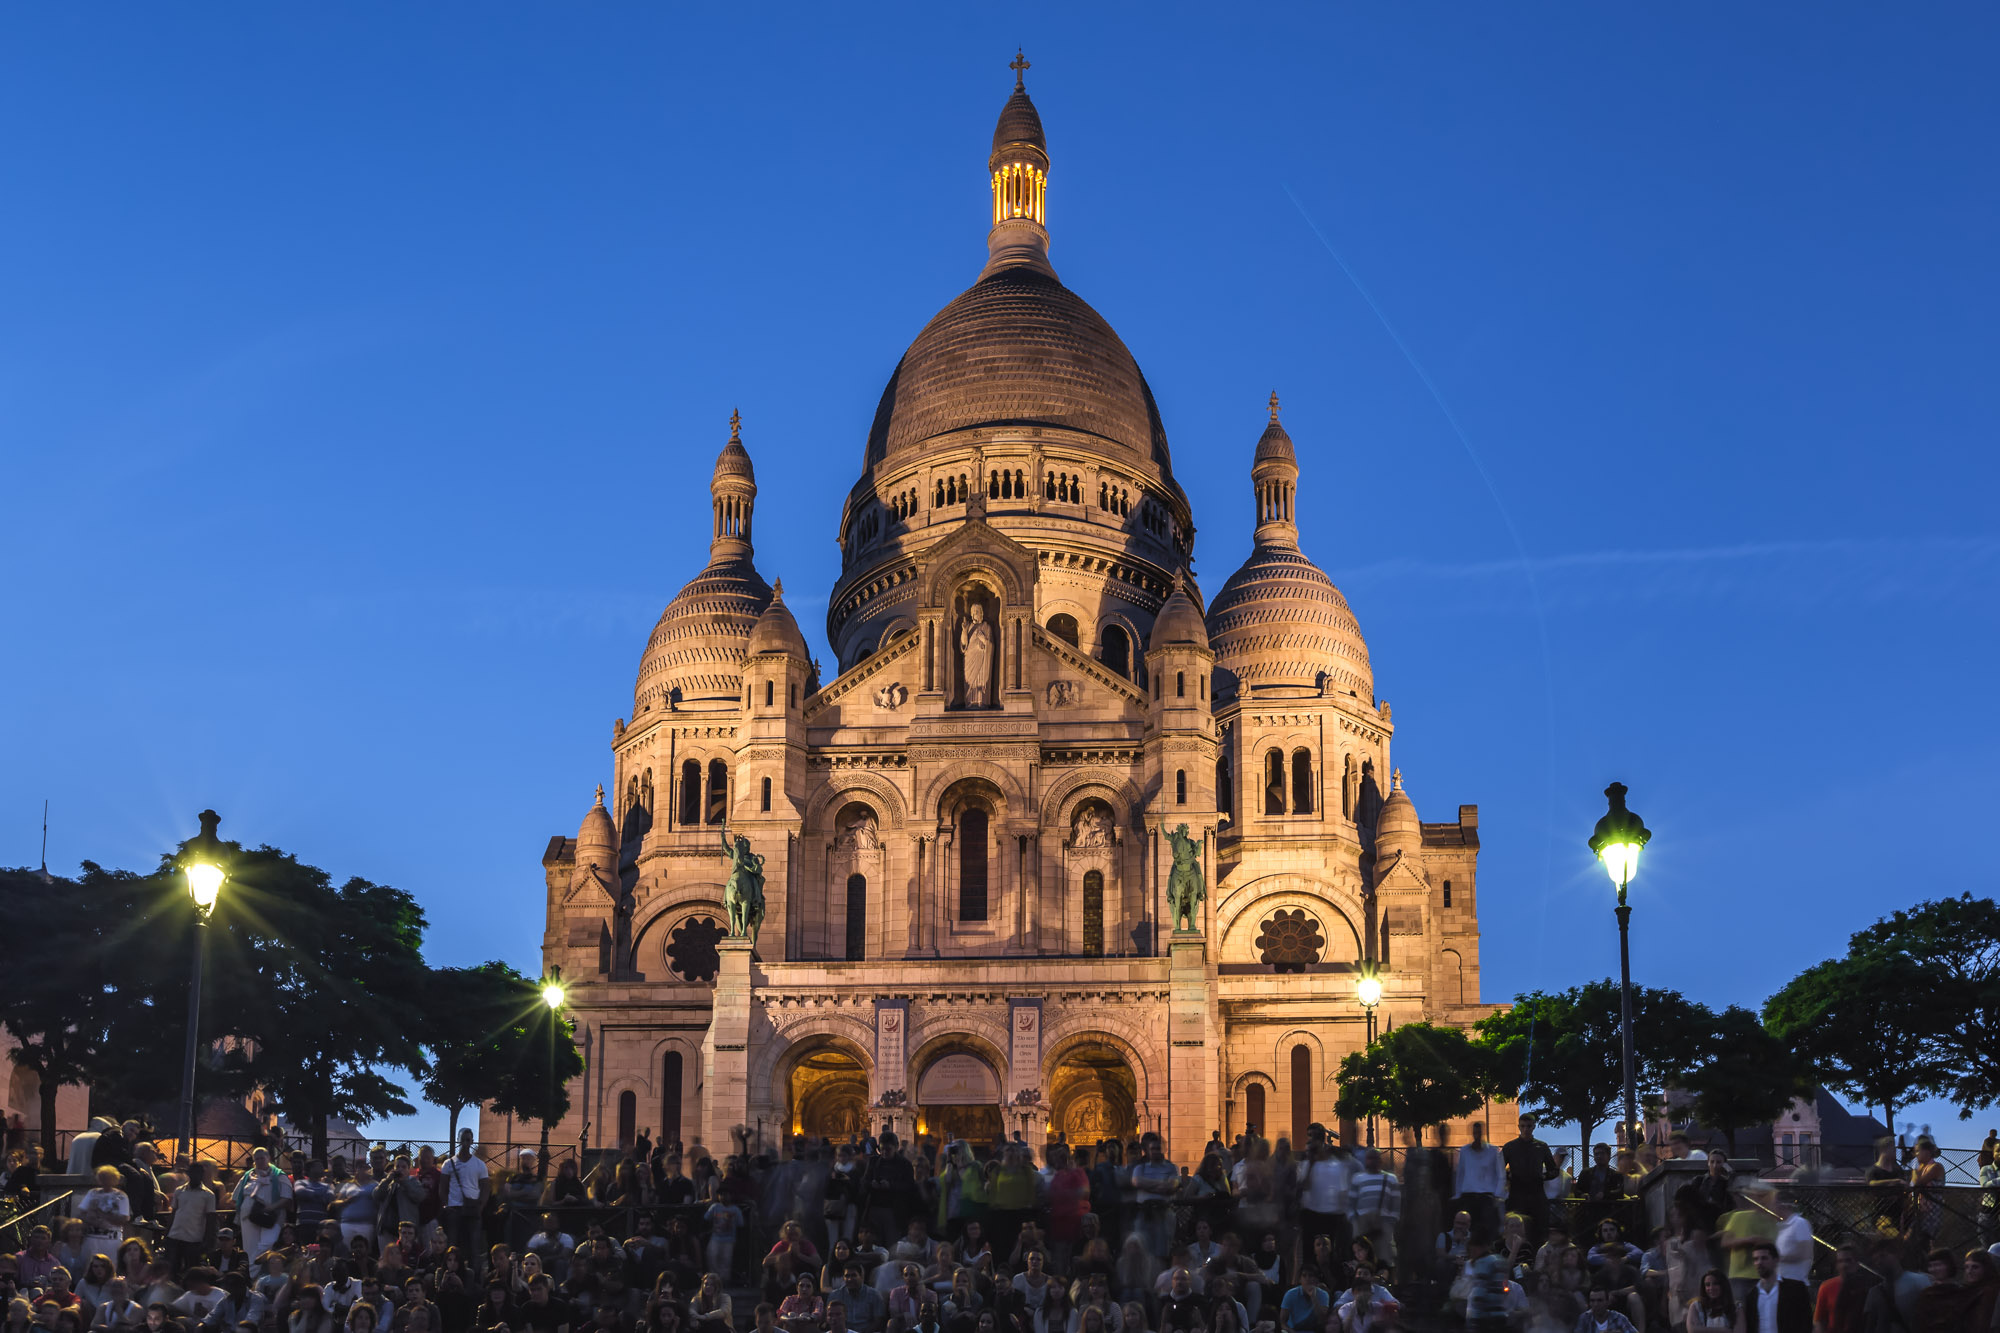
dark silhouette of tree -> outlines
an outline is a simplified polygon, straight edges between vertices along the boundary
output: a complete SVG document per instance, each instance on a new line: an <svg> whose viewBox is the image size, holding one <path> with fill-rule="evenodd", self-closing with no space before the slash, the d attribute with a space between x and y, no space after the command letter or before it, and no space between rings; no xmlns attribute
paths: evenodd
<svg viewBox="0 0 2000 1333"><path fill-rule="evenodd" d="M1895 1108L1917 1098L1941 1094L1951 1081L1952 1067L1941 1044L1916 1037L1931 1026L1931 999L1921 967L1913 959L1892 955L1835 958L1808 968L1765 1002L1762 1021L1771 1034L1805 1061L1821 1085L1859 1098L1867 1106L1881 1106L1885 1124L1893 1126Z"/></svg>
<svg viewBox="0 0 2000 1333"><path fill-rule="evenodd" d="M1484 1103L1490 1076L1490 1055L1462 1030L1418 1022L1391 1028L1363 1051L1351 1053L1341 1062L1336 1114L1344 1120L1361 1120L1375 1114L1391 1123L1417 1131L1419 1143L1424 1129L1475 1111Z"/></svg>
<svg viewBox="0 0 2000 1333"><path fill-rule="evenodd" d="M432 972L428 987L423 1038L430 1058L422 1089L427 1100L448 1110L451 1138L455 1142L461 1111L499 1098L508 1090L513 1070L536 1053L538 1039L545 1054L547 1036L533 1011L545 1007L535 982L504 962L492 961L474 967L438 969Z"/></svg>
<svg viewBox="0 0 2000 1333"><path fill-rule="evenodd" d="M1698 1061L1668 1077L1668 1085L1692 1095L1691 1111L1699 1124L1724 1132L1733 1158L1736 1151L1736 1130L1775 1121L1796 1097L1810 1095L1813 1085L1810 1066L1789 1045L1768 1032L1753 1011L1733 1005L1713 1017L1712 1030L1705 1036Z"/></svg>

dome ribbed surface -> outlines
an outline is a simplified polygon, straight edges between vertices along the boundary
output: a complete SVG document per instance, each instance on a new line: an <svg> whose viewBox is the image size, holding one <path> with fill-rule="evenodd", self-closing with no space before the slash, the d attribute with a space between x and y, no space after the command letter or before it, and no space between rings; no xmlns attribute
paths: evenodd
<svg viewBox="0 0 2000 1333"><path fill-rule="evenodd" d="M713 475L718 478L726 476L741 476L751 478L754 482L754 472L750 457L741 442L733 438L723 449L718 456Z"/></svg>
<svg viewBox="0 0 2000 1333"><path fill-rule="evenodd" d="M601 868L609 868L615 861L605 853L615 853L617 838L609 815L600 798L586 815L580 827L577 839L576 865L581 866L594 863Z"/></svg>
<svg viewBox="0 0 2000 1333"><path fill-rule="evenodd" d="M1422 843L1421 821L1410 798L1398 783L1379 811L1375 833L1378 856L1393 851L1420 852Z"/></svg>
<svg viewBox="0 0 2000 1333"><path fill-rule="evenodd" d="M783 602L781 593L775 593L756 623L748 641L747 650L749 654L774 653L788 653L802 661L807 660L809 656L803 636L795 620Z"/></svg>
<svg viewBox="0 0 2000 1333"><path fill-rule="evenodd" d="M1030 144L1046 153L1047 146L1043 128L1038 112L1023 88L1017 87L1005 105L997 123L992 146L996 153L1005 145L1017 143Z"/></svg>
<svg viewBox="0 0 2000 1333"><path fill-rule="evenodd" d="M658 619L642 659L635 696L635 717L649 707L664 707L672 689L679 688L683 698L733 697L740 691L742 667L750 637L773 593L746 557L734 557L714 561L679 591Z"/></svg>
<svg viewBox="0 0 2000 1333"><path fill-rule="evenodd" d="M1266 684L1316 685L1321 672L1329 673L1338 692L1352 692L1365 702L1373 702L1372 674L1366 644L1347 602L1330 578L1299 550L1281 546L1262 546L1234 573L1210 604L1206 627L1219 665L1233 673L1243 685Z"/></svg>
<svg viewBox="0 0 2000 1333"><path fill-rule="evenodd" d="M869 438L867 465L915 448L941 433L984 425L1029 424L1063 427L1093 434L1169 468L1167 441L1154 400L1133 356L1102 316L1053 277L1021 265L982 278L937 314L912 343L884 391Z"/></svg>
<svg viewBox="0 0 2000 1333"><path fill-rule="evenodd" d="M1296 456L1293 443L1281 424L1274 420L1268 424L1258 443L1253 460L1253 466L1269 462L1284 462L1296 465Z"/></svg>
<svg viewBox="0 0 2000 1333"><path fill-rule="evenodd" d="M1170 644L1191 644L1205 648L1209 646L1207 630L1200 613L1182 585L1177 584L1157 615L1151 634L1150 647L1157 648Z"/></svg>

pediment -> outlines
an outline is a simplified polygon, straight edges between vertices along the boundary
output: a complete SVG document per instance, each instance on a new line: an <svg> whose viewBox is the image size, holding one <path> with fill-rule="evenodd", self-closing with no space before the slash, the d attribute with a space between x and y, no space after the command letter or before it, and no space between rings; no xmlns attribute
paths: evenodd
<svg viewBox="0 0 2000 1333"><path fill-rule="evenodd" d="M1109 702L1147 706L1147 695L1141 687L1112 671L1102 663L1050 635L1039 624L1032 631L1037 657L1039 692L1038 707L1045 711ZM1058 702L1057 686L1071 686L1075 692L1074 697Z"/></svg>
<svg viewBox="0 0 2000 1333"><path fill-rule="evenodd" d="M869 703L873 691L894 681L903 685L908 693L914 695L918 687L915 675L918 666L917 649L921 639L920 631L913 629L886 648L873 654L852 666L832 683L808 698L802 713L808 718L836 703Z"/></svg>
<svg viewBox="0 0 2000 1333"><path fill-rule="evenodd" d="M1398 852L1385 866L1377 865L1377 892L1413 892L1429 895L1430 885L1420 861L1409 854Z"/></svg>
<svg viewBox="0 0 2000 1333"><path fill-rule="evenodd" d="M1033 552L975 516L926 552L920 564L921 602L932 609L950 606L959 584L967 573L980 569L998 576L1003 596L1010 607L1026 609L1033 607L1033 588L1040 572Z"/></svg>

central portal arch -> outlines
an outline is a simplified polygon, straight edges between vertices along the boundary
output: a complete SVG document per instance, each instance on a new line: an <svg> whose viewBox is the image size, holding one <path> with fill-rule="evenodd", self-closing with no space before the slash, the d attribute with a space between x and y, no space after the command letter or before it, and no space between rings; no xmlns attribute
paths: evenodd
<svg viewBox="0 0 2000 1333"><path fill-rule="evenodd" d="M916 1083L919 1131L947 1142L957 1138L987 1145L1005 1138L1001 1110L1002 1082L996 1069L983 1055L967 1047L945 1045L923 1066Z"/></svg>
<svg viewBox="0 0 2000 1333"><path fill-rule="evenodd" d="M1054 1069L1049 1097L1051 1134L1072 1145L1088 1145L1107 1139L1127 1140L1137 1134L1137 1080L1122 1051L1109 1042L1085 1039L1068 1047Z"/></svg>
<svg viewBox="0 0 2000 1333"><path fill-rule="evenodd" d="M786 1084L791 1134L842 1142L855 1139L868 1131L869 1074L861 1059L838 1043L824 1042L815 1044L792 1058Z"/></svg>

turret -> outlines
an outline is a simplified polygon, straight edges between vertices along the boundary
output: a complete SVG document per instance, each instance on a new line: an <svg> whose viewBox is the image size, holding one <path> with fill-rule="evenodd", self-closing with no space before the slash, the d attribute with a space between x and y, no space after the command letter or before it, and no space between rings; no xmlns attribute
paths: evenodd
<svg viewBox="0 0 2000 1333"><path fill-rule="evenodd" d="M1046 203L1049 160L1041 119L1025 90L1024 75L1030 64L1019 52L1011 67L1017 74L1017 85L998 119L988 163L992 196L992 228L989 234L989 262L982 276L1013 265L1027 265L1054 276L1048 260L1049 236L1046 226Z"/></svg>
<svg viewBox="0 0 2000 1333"><path fill-rule="evenodd" d="M732 411L730 439L718 456L711 481L714 520L711 543L711 563L726 557L748 558L752 552L752 519L757 489L751 459L741 441L741 412Z"/></svg>
<svg viewBox="0 0 2000 1333"><path fill-rule="evenodd" d="M1278 396L1274 389L1269 400L1269 422L1258 443L1253 461L1252 478L1256 502L1256 525L1253 540L1256 546L1298 547L1298 531L1294 512L1299 470L1293 443L1280 422Z"/></svg>
<svg viewBox="0 0 2000 1333"><path fill-rule="evenodd" d="M1153 734L1176 733L1213 739L1210 688L1214 662L1201 612L1187 592L1183 577L1177 573L1172 591L1156 617L1146 655L1150 685L1149 722ZM1199 765L1184 768L1185 754L1162 770L1162 809L1184 807L1203 812L1213 808L1213 755Z"/></svg>
<svg viewBox="0 0 2000 1333"><path fill-rule="evenodd" d="M744 668L748 740L762 753L771 754L769 742L789 743L780 754L803 742L802 706L815 684L811 659L803 636L783 599L781 578L774 585L771 600L751 632ZM755 814L786 809L778 798L789 788L787 759L774 757L740 764L738 798Z"/></svg>

